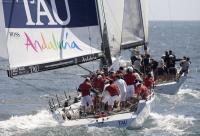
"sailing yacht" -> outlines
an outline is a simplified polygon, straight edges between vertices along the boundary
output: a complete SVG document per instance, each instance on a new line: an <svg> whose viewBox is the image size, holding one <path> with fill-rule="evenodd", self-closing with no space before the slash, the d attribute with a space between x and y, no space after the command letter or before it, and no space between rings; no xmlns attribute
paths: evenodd
<svg viewBox="0 0 200 136"><path fill-rule="evenodd" d="M105 0L104 2L101 0L58 0L29 0L0 0L0 19L2 20L0 26L1 42L1 57L7 59L9 68L7 71L9 77L13 77L21 75L31 74L75 65L101 59L103 65L112 65L112 56L115 56L120 53L121 46L120 45L121 38L122 22L124 15L124 11L132 11L132 8L141 13L142 10L134 7L135 6L133 2L139 4L141 0ZM58 106L50 102L51 111L56 120L66 122L69 126L84 125L102 127L129 127L140 126L149 115L151 109L151 105L155 98L153 90L147 100L140 100L137 104L137 110L133 111L130 108L123 112L115 112L107 116L96 118L93 116L86 116L84 117L77 115L81 105L80 101L76 101L65 107L59 104ZM63 115L67 111L74 118L72 119L67 118L64 120ZM121 27L121 30L113 28L115 23L116 25ZM126 7L130 4L133 4L132 7ZM142 5L135 5L140 7ZM138 27L135 24L134 27Z"/></svg>
<svg viewBox="0 0 200 136"><path fill-rule="evenodd" d="M121 46L120 44L121 51L127 53L127 50L132 51L132 55L136 55L136 56L140 55L138 51L141 51L141 47L143 47L145 52L146 53L147 53L148 39L148 12L147 1L143 0L126 0L128 1L124 1L124 8L122 25L121 36ZM180 76L179 80L171 80L157 83L154 88L155 92L159 93L172 95L177 93L182 85L185 81L187 78L187 74L184 74ZM129 60L117 60L120 64L118 65L131 65L131 61Z"/></svg>

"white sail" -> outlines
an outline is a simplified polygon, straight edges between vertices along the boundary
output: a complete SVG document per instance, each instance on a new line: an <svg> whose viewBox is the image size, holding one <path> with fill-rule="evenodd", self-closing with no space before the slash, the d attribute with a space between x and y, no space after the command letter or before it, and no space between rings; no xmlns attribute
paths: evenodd
<svg viewBox="0 0 200 136"><path fill-rule="evenodd" d="M145 4L146 0L125 0L124 3L124 14L123 18L122 35L121 48L124 49L126 49L142 45L145 43L145 34L147 34L147 23L145 22L149 21L146 19L146 14L144 14L145 8L143 7Z"/></svg>
<svg viewBox="0 0 200 136"><path fill-rule="evenodd" d="M143 21L144 28L145 42L148 42L148 32L149 28L148 30L149 23L149 19L148 15L149 11L149 5L148 0L141 0L142 13Z"/></svg>
<svg viewBox="0 0 200 136"><path fill-rule="evenodd" d="M0 4L3 4L3 12L0 13L3 14L5 22L4 31L4 35L7 35L7 47L9 59L10 68L14 69L11 74L14 76L20 74L24 74L34 72L38 72L70 65L73 65L78 63L82 63L100 58L102 54L100 49L102 40L101 39L100 27L98 21L96 5L96 2L93 0L84 1L80 0L73 1L65 0L39 0L35 1L19 0L14 1L12 0L2 0ZM19 72L21 69L21 73Z"/></svg>
<svg viewBox="0 0 200 136"><path fill-rule="evenodd" d="M121 36L122 28L122 24L124 8L124 0L98 0L99 6L100 16L102 29L105 22L107 26L108 37L110 50L111 56L115 56L119 54L120 50Z"/></svg>
<svg viewBox="0 0 200 136"><path fill-rule="evenodd" d="M7 44L6 39L5 31L4 27L5 29L4 17L2 13L3 13L3 11L2 0L0 0L0 21L1 19L0 24L0 36L1 40L0 47L0 57L5 58L7 59L8 57L7 46L6 46Z"/></svg>

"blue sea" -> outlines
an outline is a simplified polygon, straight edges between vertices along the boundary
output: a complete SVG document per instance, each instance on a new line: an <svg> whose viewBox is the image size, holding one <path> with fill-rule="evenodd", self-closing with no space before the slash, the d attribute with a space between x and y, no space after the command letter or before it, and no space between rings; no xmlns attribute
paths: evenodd
<svg viewBox="0 0 200 136"><path fill-rule="evenodd" d="M188 78L180 90L178 94L170 96L168 95L156 94L155 104L152 112L149 117L144 123L142 128L134 130L129 130L122 128L99 128L77 127L66 127L54 120L48 110L48 97L58 94L60 99L64 98L64 90L69 95L75 95L76 92L70 90L75 90L79 84L83 79L77 74L87 74L87 72L76 66L66 68L57 70L12 78L8 78L4 70L0 70L0 136L95 136L118 136L168 136L200 136L200 59L200 22L150 22L149 31L149 50L153 58L160 58L164 53L164 51L170 49L176 54L177 58L181 58L184 56L189 56L192 62ZM95 71L96 63L83 64L83 65ZM6 62L0 58L0 65L4 66Z"/></svg>

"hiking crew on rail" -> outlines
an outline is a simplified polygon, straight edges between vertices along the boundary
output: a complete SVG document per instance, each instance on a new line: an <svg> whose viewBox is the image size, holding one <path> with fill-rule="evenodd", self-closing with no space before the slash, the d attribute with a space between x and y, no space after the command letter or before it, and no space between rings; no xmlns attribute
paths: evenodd
<svg viewBox="0 0 200 136"><path fill-rule="evenodd" d="M83 112L86 112L86 106L88 110L87 112L97 113L102 112L122 111L126 109L134 103L137 102L142 99L147 100L151 92L151 89L154 85L153 77L151 78L145 77L144 83L143 80L140 76L134 69L131 65L125 70L121 66L117 72L114 71L108 72L101 70L96 71L96 73L89 78L88 76L80 85L78 91L82 94L81 101ZM107 75L104 73L108 73Z"/></svg>

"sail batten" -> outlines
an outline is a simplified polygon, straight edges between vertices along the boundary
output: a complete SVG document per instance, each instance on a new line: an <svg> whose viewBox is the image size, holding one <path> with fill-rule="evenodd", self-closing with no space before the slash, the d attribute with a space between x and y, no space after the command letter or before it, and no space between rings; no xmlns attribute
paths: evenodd
<svg viewBox="0 0 200 136"><path fill-rule="evenodd" d="M131 42L127 43L129 42L120 44L122 45L121 49L126 49L135 48L140 46L144 46L142 45L146 44L145 41L140 41L134 42L136 41L132 42L134 41Z"/></svg>
<svg viewBox="0 0 200 136"><path fill-rule="evenodd" d="M36 66L39 72L83 63L101 58L103 55L101 49L102 38L101 37L100 26L97 15L97 6L95 0L41 0L33 1L21 0L17 1L9 0L1 0L1 3L3 11L0 16L4 16L4 27L2 23L0 28L3 28L5 32L0 34L8 35L6 40L4 44L7 45L9 64L10 69L8 73L15 73L10 75L12 76L24 74L31 73L31 68ZM21 72L14 72L19 71Z"/></svg>

